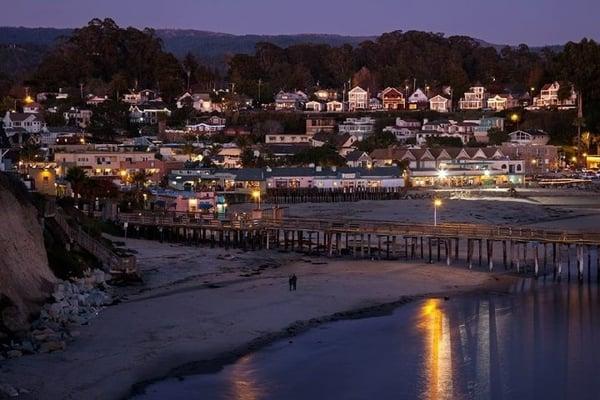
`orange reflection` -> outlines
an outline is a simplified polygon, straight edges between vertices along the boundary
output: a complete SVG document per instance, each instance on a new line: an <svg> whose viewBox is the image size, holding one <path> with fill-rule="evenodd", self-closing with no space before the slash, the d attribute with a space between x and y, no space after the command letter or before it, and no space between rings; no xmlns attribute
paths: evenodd
<svg viewBox="0 0 600 400"><path fill-rule="evenodd" d="M233 398L237 400L256 400L261 398L262 393L255 380L255 379L251 365L252 355L246 355L239 360L233 365L231 379Z"/></svg>
<svg viewBox="0 0 600 400"><path fill-rule="evenodd" d="M423 397L432 400L451 399L453 391L452 382L451 353L450 336L449 332L448 319L441 308L439 299L430 299L425 301L421 309L418 327L423 332L425 339L425 345L424 372L426 375L426 386Z"/></svg>

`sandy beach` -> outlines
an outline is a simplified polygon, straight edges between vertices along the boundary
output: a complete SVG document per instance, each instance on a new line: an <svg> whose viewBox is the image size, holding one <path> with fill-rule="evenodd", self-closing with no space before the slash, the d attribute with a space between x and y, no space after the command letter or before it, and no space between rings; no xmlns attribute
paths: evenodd
<svg viewBox="0 0 600 400"><path fill-rule="evenodd" d="M40 354L2 362L0 379L32 392L22 398L65 399L113 399L126 397L134 383L165 376L174 368L190 362L213 358L266 335L272 335L299 321L328 317L333 314L403 300L408 297L453 293L471 289L479 289L498 284L500 277L491 274L433 265L370 261L303 259L298 255L280 255L276 253L228 253L220 249L198 248L128 239L127 246L137 251L148 278L148 285L142 288L118 290L136 292L125 296L120 304L106 308L87 326L82 327L80 335L64 352ZM295 272L299 278L297 292L288 292L287 276Z"/></svg>
<svg viewBox="0 0 600 400"><path fill-rule="evenodd" d="M102 310L87 326L81 326L78 337L62 352L38 354L0 362L0 381L30 391L19 398L44 399L116 399L129 397L134 384L171 375L176 371L192 370L199 362L227 356L234 357L259 345L290 334L300 327L344 317L341 313L364 309L370 312L385 304L398 305L413 298L441 295L453 295L472 290L501 290L517 278L501 271L497 273L465 269L461 266L428 265L420 262L359 260L306 257L301 254L270 251L247 252L128 239L125 245L136 252L144 279L141 286L112 289L120 301ZM442 221L497 223L548 227L555 229L578 229L583 217L587 228L594 230L598 220L597 210L592 202L584 207L549 206L537 200L516 201L489 198L485 200L446 199L440 213ZM381 202L363 202L348 204L302 204L289 206L289 215L305 215L310 217L387 219L399 221L425 222L430 216L430 201L417 199ZM299 278L297 292L288 291L287 277L294 272Z"/></svg>

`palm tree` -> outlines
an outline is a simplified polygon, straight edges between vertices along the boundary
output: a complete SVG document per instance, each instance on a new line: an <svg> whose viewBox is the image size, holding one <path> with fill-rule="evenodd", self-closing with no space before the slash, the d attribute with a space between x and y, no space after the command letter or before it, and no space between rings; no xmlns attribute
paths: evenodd
<svg viewBox="0 0 600 400"><path fill-rule="evenodd" d="M75 166L68 169L65 179L71 184L72 189L75 194L80 194L84 186L88 180L88 178L84 169L77 166Z"/></svg>

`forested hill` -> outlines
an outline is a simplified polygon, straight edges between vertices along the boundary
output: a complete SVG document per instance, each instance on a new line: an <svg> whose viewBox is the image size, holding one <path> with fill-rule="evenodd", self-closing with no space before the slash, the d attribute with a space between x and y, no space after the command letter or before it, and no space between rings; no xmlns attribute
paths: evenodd
<svg viewBox="0 0 600 400"><path fill-rule="evenodd" d="M196 30L172 29L159 29L154 32L163 42L165 50L174 54L180 58L189 52L194 55L205 64L224 70L228 56L241 53L253 54L258 42L268 42L283 48L299 44L325 44L336 47L348 44L355 46L367 40L376 40L375 36L349 36L329 34L262 35L237 35ZM74 29L54 28L0 27L0 73L12 75L20 75L35 66L40 62L45 51L61 37L69 37ZM505 46L474 39L484 47L492 47L498 50Z"/></svg>
<svg viewBox="0 0 600 400"><path fill-rule="evenodd" d="M196 30L166 29L159 29L154 32L163 42L164 49L180 58L190 52L205 64L224 70L227 58L232 55L241 53L250 54L254 52L256 44L260 42L269 42L281 47L286 47L297 44L326 44L337 47L347 43L354 46L366 40L371 40L376 37L356 36L347 36L328 34L266 35L236 35ZM19 75L39 63L43 54L58 38L71 36L73 29L10 27L0 27L0 73Z"/></svg>

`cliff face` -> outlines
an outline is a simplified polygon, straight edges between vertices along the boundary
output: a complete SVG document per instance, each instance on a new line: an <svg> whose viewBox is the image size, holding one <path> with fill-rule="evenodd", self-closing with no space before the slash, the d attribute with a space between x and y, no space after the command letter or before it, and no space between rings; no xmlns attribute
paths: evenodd
<svg viewBox="0 0 600 400"><path fill-rule="evenodd" d="M56 279L48 266L48 260L44 244L43 231L37 217L37 211L19 189L5 176L0 173L0 329L5 333L17 333L28 329L30 317L39 311L42 304L52 291Z"/></svg>

